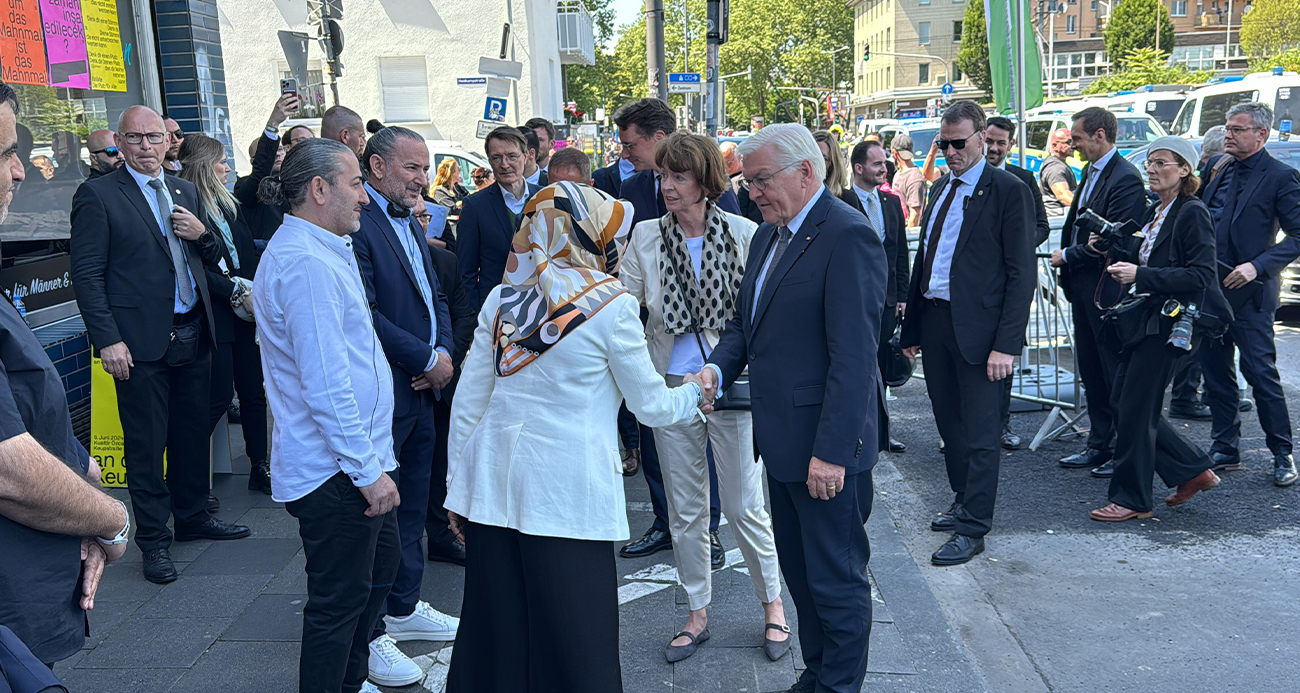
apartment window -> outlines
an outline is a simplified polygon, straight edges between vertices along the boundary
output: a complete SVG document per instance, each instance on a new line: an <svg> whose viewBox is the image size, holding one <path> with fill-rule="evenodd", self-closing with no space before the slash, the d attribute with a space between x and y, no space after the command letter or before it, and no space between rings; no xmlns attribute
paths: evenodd
<svg viewBox="0 0 1300 693"><path fill-rule="evenodd" d="M955 64L953 64L953 75L950 81L956 82L961 81L964 77L964 75L959 67Z"/></svg>
<svg viewBox="0 0 1300 693"><path fill-rule="evenodd" d="M952 25L953 27L953 43L960 43L962 38L962 31L963 25L962 21L953 21Z"/></svg>
<svg viewBox="0 0 1300 693"><path fill-rule="evenodd" d="M921 45L926 45L930 44L930 22L922 22L918 24L918 43Z"/></svg>
<svg viewBox="0 0 1300 693"><path fill-rule="evenodd" d="M1186 0L1174 0L1171 4L1171 16L1178 17L1183 17L1187 16L1187 4Z"/></svg>
<svg viewBox="0 0 1300 693"><path fill-rule="evenodd" d="M1077 34L1077 17L1073 15L1069 15L1066 19L1067 19L1066 34Z"/></svg>
<svg viewBox="0 0 1300 693"><path fill-rule="evenodd" d="M892 34L892 27L886 27L885 42L888 51L893 51Z"/></svg>
<svg viewBox="0 0 1300 693"><path fill-rule="evenodd" d="M923 86L928 84L930 80L930 65L927 63L922 63L918 65L918 84Z"/></svg>
<svg viewBox="0 0 1300 693"><path fill-rule="evenodd" d="M1095 13L1098 9L1098 0L1091 0L1090 7L1091 11Z"/></svg>
<svg viewBox="0 0 1300 693"><path fill-rule="evenodd" d="M383 118L385 122L401 123L406 122L427 122L431 120L430 114L426 59L423 55L414 57L380 57L379 62L382 96Z"/></svg>

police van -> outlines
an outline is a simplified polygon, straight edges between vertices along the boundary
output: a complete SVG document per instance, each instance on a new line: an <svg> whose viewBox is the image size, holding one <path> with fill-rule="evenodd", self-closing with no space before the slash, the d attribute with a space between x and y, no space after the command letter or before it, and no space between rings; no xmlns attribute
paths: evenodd
<svg viewBox="0 0 1300 693"><path fill-rule="evenodd" d="M1146 114L1151 116L1165 128L1169 129L1193 87L1186 85L1147 85L1137 89L1121 91L1111 94L1106 103L1106 108L1118 115L1129 114Z"/></svg>
<svg viewBox="0 0 1300 693"><path fill-rule="evenodd" d="M1200 138L1212 127L1225 125L1228 111L1237 104L1258 101L1268 104L1274 111L1273 129L1284 139L1289 138L1295 117L1300 116L1300 74L1277 67L1271 72L1252 73L1242 76L1224 78L1222 82L1198 88L1189 94L1170 129L1171 134L1187 138Z"/></svg>

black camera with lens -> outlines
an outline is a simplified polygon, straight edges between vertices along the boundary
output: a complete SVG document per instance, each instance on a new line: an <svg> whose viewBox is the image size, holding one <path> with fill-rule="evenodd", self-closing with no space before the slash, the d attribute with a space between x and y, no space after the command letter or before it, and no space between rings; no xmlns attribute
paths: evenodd
<svg viewBox="0 0 1300 693"><path fill-rule="evenodd" d="M1161 314L1166 317L1175 318L1167 343L1172 346L1190 352L1193 346L1192 341L1194 323L1200 313L1198 304L1192 303L1185 306L1176 299L1168 299L1162 308Z"/></svg>
<svg viewBox="0 0 1300 693"><path fill-rule="evenodd" d="M1106 252L1119 245L1125 236L1124 228L1132 222L1127 221L1118 223L1109 221L1090 210L1085 210L1078 215L1075 221L1075 226L1091 235L1095 235L1099 239L1091 246L1100 252Z"/></svg>

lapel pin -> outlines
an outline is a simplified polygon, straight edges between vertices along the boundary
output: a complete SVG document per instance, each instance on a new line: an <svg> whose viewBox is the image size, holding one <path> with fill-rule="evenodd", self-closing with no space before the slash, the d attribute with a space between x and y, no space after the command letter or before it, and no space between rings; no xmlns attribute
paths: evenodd
<svg viewBox="0 0 1300 693"><path fill-rule="evenodd" d="M981 196L984 194L984 190L982 189L977 191L977 196Z"/></svg>
<svg viewBox="0 0 1300 693"><path fill-rule="evenodd" d="M805 240L808 241L812 240L811 239L811 236L807 236Z"/></svg>

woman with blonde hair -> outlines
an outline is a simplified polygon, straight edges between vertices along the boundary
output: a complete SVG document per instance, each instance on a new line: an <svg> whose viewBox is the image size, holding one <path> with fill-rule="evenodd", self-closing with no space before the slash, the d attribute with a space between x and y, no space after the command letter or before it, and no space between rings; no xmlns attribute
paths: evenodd
<svg viewBox="0 0 1300 693"><path fill-rule="evenodd" d="M204 221L217 231L222 255L219 269L204 266L213 303L211 310L216 327L217 346L212 355L210 400L210 433L228 409L237 390L239 394L241 426L250 463L249 489L271 494L268 454L266 405L260 354L253 321L251 291L259 256L241 205L226 187L232 171L228 163L225 145L215 138L196 133L184 138L178 157L182 167L180 176L194 184L199 192Z"/></svg>
<svg viewBox="0 0 1300 693"><path fill-rule="evenodd" d="M655 151L655 167L661 172L660 185L667 215L640 222L632 232L619 277L648 311L645 333L654 365L670 387L683 383L688 375L702 370L725 325L736 315L748 251L757 227L751 220L724 211L715 204L729 186L726 165L718 145L709 138L680 131L661 141ZM763 493L764 464L755 461L751 411L729 408L708 414L707 420L694 419L653 429L662 468L671 537L678 568L691 612L687 624L670 641L664 654L670 663L690 657L709 637L707 608L711 602L710 525L710 477L706 451L711 445L716 469L719 504L730 522L764 612L764 652L774 661L789 651L790 637L780 594L779 570L772 528Z"/></svg>
<svg viewBox="0 0 1300 693"><path fill-rule="evenodd" d="M813 133L814 138L817 143L826 166L826 177L824 182L831 194L837 197L843 192L848 181L848 168L845 162L845 158L839 144L839 139L835 134L825 130L820 130Z"/></svg>

